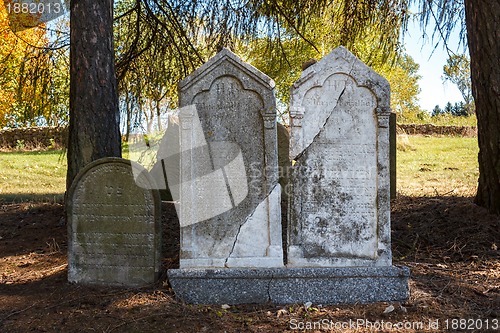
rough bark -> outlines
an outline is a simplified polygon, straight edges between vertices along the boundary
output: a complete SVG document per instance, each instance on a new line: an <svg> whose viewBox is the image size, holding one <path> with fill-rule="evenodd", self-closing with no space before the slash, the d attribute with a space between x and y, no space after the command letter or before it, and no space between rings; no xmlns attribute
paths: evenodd
<svg viewBox="0 0 500 333"><path fill-rule="evenodd" d="M121 157L121 145L119 125L118 98L114 59L113 40L113 0L71 0L70 53L70 120L69 127L67 188L69 188L76 174L87 164L100 158L112 156Z"/></svg>
<svg viewBox="0 0 500 333"><path fill-rule="evenodd" d="M492 213L500 214L500 2L488 0L465 0L469 50L471 62L471 72L473 96L475 101L478 124L479 157L479 180L478 189L475 201L478 205L485 207Z"/></svg>

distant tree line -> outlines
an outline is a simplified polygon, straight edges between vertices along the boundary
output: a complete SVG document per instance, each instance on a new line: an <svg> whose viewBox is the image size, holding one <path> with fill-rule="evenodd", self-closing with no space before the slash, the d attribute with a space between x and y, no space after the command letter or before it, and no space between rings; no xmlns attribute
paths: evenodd
<svg viewBox="0 0 500 333"><path fill-rule="evenodd" d="M435 106L432 112L432 117L435 117L444 114L449 114L453 116L461 116L466 117L472 115L471 110L468 106L468 104L462 101L460 102L455 102L457 103L453 104L450 102L447 103L443 109L441 109L439 105Z"/></svg>

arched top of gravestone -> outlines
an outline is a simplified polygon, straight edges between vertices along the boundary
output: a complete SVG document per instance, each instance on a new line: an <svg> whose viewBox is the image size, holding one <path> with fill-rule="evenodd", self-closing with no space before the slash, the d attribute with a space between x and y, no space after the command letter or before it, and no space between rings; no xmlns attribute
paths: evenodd
<svg viewBox="0 0 500 333"><path fill-rule="evenodd" d="M339 46L316 63L312 65L302 72L301 76L293 85L292 90L297 93L292 96L291 104L295 104L302 99L307 91L314 87L321 87L328 78L334 74L345 74L351 77L359 87L365 87L372 91L376 98L377 102L376 113L390 113L390 86L387 80L365 64L343 46Z"/></svg>
<svg viewBox="0 0 500 333"><path fill-rule="evenodd" d="M137 163L126 159L115 157L105 157L92 162L85 166L76 176L68 192L67 201L68 211L71 211L75 191L77 191L79 185L88 175L89 171L108 165L110 166L115 165L124 170L130 170L130 176L133 176L137 186L142 189L151 191L155 207L160 208L160 204L161 202L158 190L156 190L158 187L153 179L145 168ZM118 181L115 177L114 181Z"/></svg>
<svg viewBox="0 0 500 333"><path fill-rule="evenodd" d="M159 275L161 263L161 217L160 196L156 186L145 168L131 161L119 158L103 158L88 164L76 177L68 193L67 201L68 233L68 281L76 283L128 286L133 287L149 285L155 282Z"/></svg>
<svg viewBox="0 0 500 333"><path fill-rule="evenodd" d="M262 97L266 104L264 107L265 113L275 113L275 101L274 92L275 82L269 77L251 65L243 61L235 54L225 47L222 50L200 67L184 79L179 82L179 102L180 106L186 106L191 104L196 94L202 91L208 91L216 79L225 76L231 76L238 79L244 89L254 91Z"/></svg>
<svg viewBox="0 0 500 333"><path fill-rule="evenodd" d="M291 133L290 158L294 159L309 147L324 128L327 121L334 114L339 117L340 109L346 109L354 117L358 117L359 113L368 112L379 115L390 115L390 86L388 81L362 62L342 46L335 49L316 63L306 69L292 87L290 105ZM350 131L345 127L343 131Z"/></svg>

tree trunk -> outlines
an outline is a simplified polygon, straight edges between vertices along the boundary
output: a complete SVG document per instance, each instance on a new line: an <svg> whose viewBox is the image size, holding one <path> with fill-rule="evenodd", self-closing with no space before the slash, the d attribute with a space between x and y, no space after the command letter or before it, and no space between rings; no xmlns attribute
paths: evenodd
<svg viewBox="0 0 500 333"><path fill-rule="evenodd" d="M113 36L113 0L71 0L70 35L70 120L69 125L67 190L78 172L87 164L102 157L121 157L121 145L119 125L118 98L114 59Z"/></svg>
<svg viewBox="0 0 500 333"><path fill-rule="evenodd" d="M156 110L157 121L158 129L159 132L162 131L161 114L160 100L156 100L155 102Z"/></svg>
<svg viewBox="0 0 500 333"><path fill-rule="evenodd" d="M493 213L500 214L500 2L488 0L465 0L469 52L470 56L472 87L475 102L478 125L479 157L479 181L477 194L475 200L477 204L486 208Z"/></svg>

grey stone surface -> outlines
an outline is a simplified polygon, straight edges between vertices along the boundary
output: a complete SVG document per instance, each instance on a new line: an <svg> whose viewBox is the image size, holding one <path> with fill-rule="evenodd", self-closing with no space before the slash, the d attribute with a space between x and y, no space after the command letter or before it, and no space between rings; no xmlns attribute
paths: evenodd
<svg viewBox="0 0 500 333"><path fill-rule="evenodd" d="M181 174L179 187L180 199L181 248L180 263L181 268L196 267L283 267L283 255L281 237L280 187L278 183L278 165L274 82L258 70L242 61L231 51L224 49L214 57L179 83L180 159Z"/></svg>
<svg viewBox="0 0 500 333"><path fill-rule="evenodd" d="M343 47L339 47L303 72L300 78L292 87L290 108L291 134L290 158L295 160L291 173L290 183L292 188L290 197L288 239L288 267L391 266L392 260L390 238L390 199L389 144L390 87L387 81L368 67Z"/></svg>
<svg viewBox="0 0 500 333"><path fill-rule="evenodd" d="M289 179L289 171L291 166L291 162L289 157L290 145L289 146L290 136L288 130L283 124L277 123L278 154L279 176L279 182L281 186L282 190L282 200L288 200L288 192L287 194Z"/></svg>
<svg viewBox="0 0 500 333"><path fill-rule="evenodd" d="M311 302L315 304L343 304L366 303L385 301L405 301L409 296L408 284L409 272L408 268L392 267L301 268L221 269L181 269L168 271L169 280L177 296L187 303L202 304L228 304L261 303L289 304Z"/></svg>
<svg viewBox="0 0 500 333"><path fill-rule="evenodd" d="M172 119L177 117L175 117L170 116L168 120L168 126L163 137L160 142L159 148L156 156L157 160L150 172L151 177L154 179L159 189L162 202L163 201L169 201L178 200L179 196L178 187L180 176L180 163L179 150L180 140L179 136L180 132L178 123Z"/></svg>
<svg viewBox="0 0 500 333"><path fill-rule="evenodd" d="M396 134L397 117L396 113L392 112L390 116L389 126L390 130L390 199L396 199L397 195L397 171L396 173L397 167L397 132Z"/></svg>
<svg viewBox="0 0 500 333"><path fill-rule="evenodd" d="M158 191L149 189L155 187L146 170L137 164L120 158L104 158L89 164L76 177L67 195L68 237L68 280L75 283L124 286L131 287L144 286L154 283L159 276L161 260L160 200Z"/></svg>

